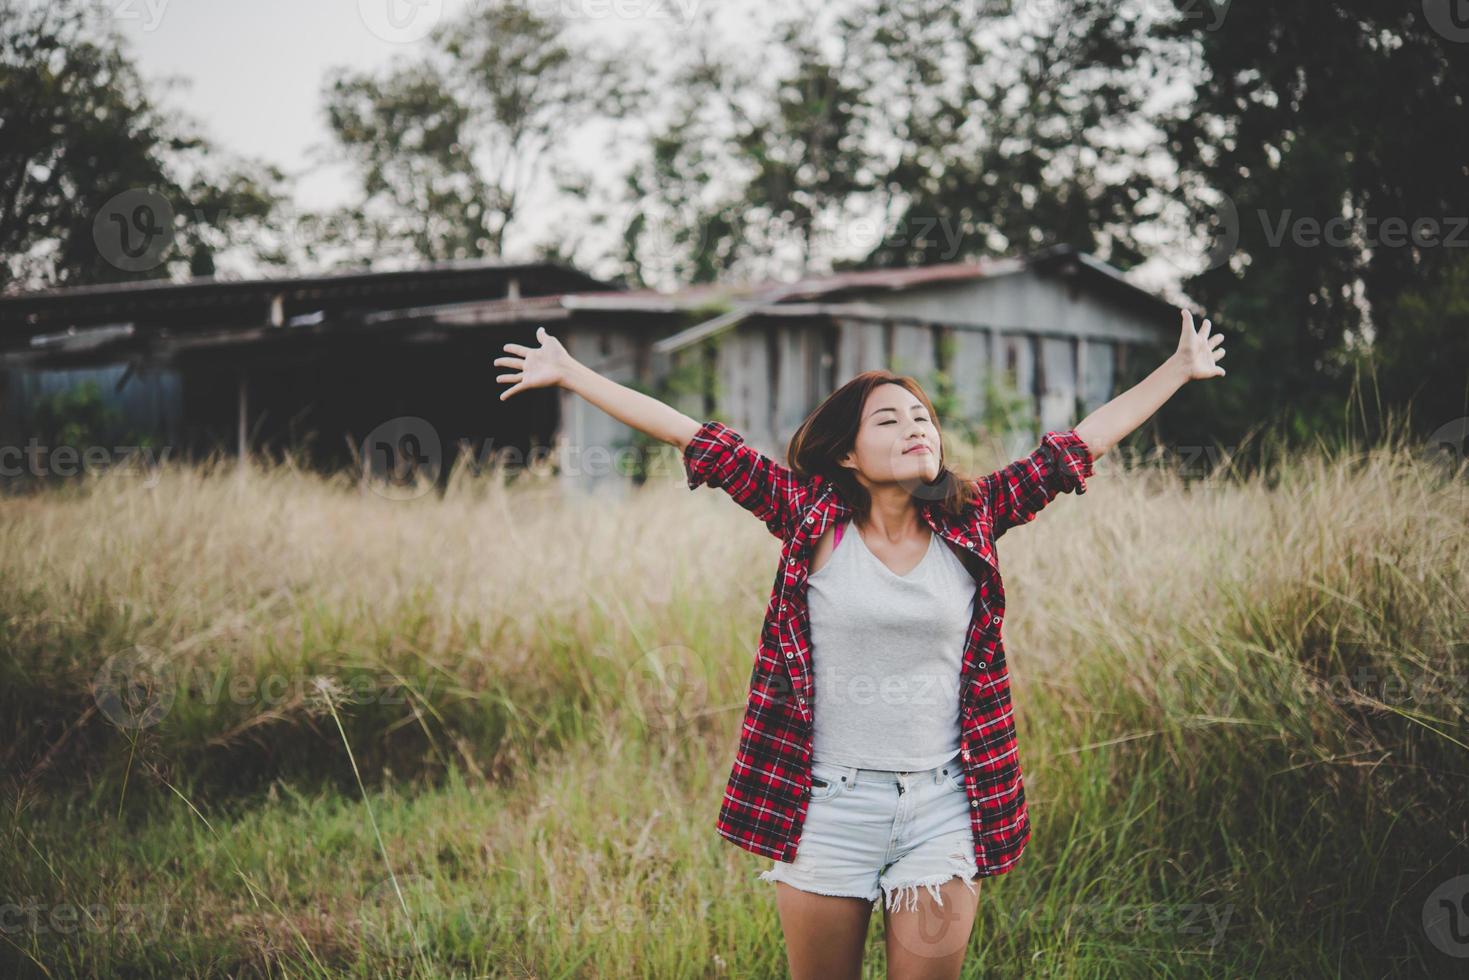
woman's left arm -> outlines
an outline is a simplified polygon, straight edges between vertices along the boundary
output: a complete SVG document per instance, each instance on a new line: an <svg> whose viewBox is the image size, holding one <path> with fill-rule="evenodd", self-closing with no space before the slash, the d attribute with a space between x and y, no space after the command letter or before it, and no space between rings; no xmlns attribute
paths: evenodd
<svg viewBox="0 0 1469 980"><path fill-rule="evenodd" d="M1034 452L977 481L977 497L988 510L996 540L1009 529L1032 521L1043 508L1062 492L1084 493L1093 462L1142 424L1188 380L1224 375L1215 362L1223 356L1222 335L1209 335L1210 321L1204 319L1202 330L1195 331L1189 311L1182 310L1182 330L1178 349L1145 379L1095 410L1073 429L1047 432Z"/></svg>
<svg viewBox="0 0 1469 980"><path fill-rule="evenodd" d="M1090 450L1093 459L1099 458L1147 420L1188 381L1222 376L1226 373L1217 363L1224 355L1223 334L1211 333L1211 320L1205 319L1199 329L1194 328L1192 315L1183 308L1179 346L1173 354L1136 385L1097 408L1073 429Z"/></svg>

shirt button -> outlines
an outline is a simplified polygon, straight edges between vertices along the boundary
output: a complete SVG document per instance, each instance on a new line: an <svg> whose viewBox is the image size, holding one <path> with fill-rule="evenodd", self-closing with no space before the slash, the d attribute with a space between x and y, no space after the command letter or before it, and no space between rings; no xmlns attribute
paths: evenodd
<svg viewBox="0 0 1469 980"><path fill-rule="evenodd" d="M977 801L973 800L971 800L971 807L977 807L978 803Z"/></svg>
<svg viewBox="0 0 1469 980"><path fill-rule="evenodd" d="M787 560L789 565L793 566L797 564L797 559L794 557L792 557Z"/></svg>
<svg viewBox="0 0 1469 980"><path fill-rule="evenodd" d="M793 653L789 651L787 651L785 655L787 659L793 658Z"/></svg>
<svg viewBox="0 0 1469 980"><path fill-rule="evenodd" d="M804 523L811 524L814 520L814 515L808 515Z"/></svg>
<svg viewBox="0 0 1469 980"><path fill-rule="evenodd" d="M996 615L994 618L994 622L999 625L1002 621L1002 616Z"/></svg>

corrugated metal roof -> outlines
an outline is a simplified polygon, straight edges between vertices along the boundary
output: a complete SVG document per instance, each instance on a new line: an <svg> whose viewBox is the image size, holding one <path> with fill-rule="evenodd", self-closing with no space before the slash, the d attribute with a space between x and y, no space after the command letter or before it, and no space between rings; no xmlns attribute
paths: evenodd
<svg viewBox="0 0 1469 980"><path fill-rule="evenodd" d="M463 300L502 294L509 280L517 280L522 295L605 289L611 284L572 268L548 262L520 263L476 260L432 263L411 269L383 271L351 271L318 275L236 280L201 277L181 282L153 279L42 290L0 296L0 334L53 327L57 329L168 312L235 308L256 316L262 304L278 300L296 312L309 312L319 302L383 308L413 304L414 298L445 294Z"/></svg>
<svg viewBox="0 0 1469 980"><path fill-rule="evenodd" d="M0 342L8 333L12 348L30 347L30 336L139 319L176 319L178 326L149 325L148 335L177 346L206 324L221 327L237 341L248 343L289 327L302 333L427 321L449 328L508 322L561 320L579 310L682 317L708 310L711 316L655 343L655 353L668 353L723 331L752 315L867 318L900 321L914 319L859 302L863 296L1013 274L1027 269L1084 279L1093 287L1158 313L1171 313L1173 305L1129 283L1118 268L1064 244L1021 258L984 259L917 267L853 270L796 280L698 284L676 291L607 289L608 283L556 264L485 261L434 263L409 270L222 282L211 278L179 283L150 281L45 291L0 299ZM473 294L512 277L524 277L520 295L481 297ZM134 337L67 338L60 346L94 343L102 348ZM210 334L199 343L216 344L227 340L226 334ZM444 297L449 298L414 306L414 299Z"/></svg>
<svg viewBox="0 0 1469 980"><path fill-rule="evenodd" d="M681 311L719 303L763 302L768 303L830 298L842 293L890 290L895 291L946 281L961 281L1016 272L1027 267L1023 259L986 259L918 267L853 270L791 281L767 280L752 282L701 284L670 292L647 289L610 292L579 292L568 299L568 308L640 311Z"/></svg>
<svg viewBox="0 0 1469 980"><path fill-rule="evenodd" d="M881 292L896 292L948 282L960 282L1013 274L1030 269L1063 275L1081 275L1107 291L1118 293L1159 313L1172 313L1172 304L1128 282L1120 270L1095 257L1063 244L1018 258L990 259L916 267L851 271L796 281L788 284L770 283L755 287L733 309L656 342L654 352L666 354L698 342L732 327L752 315L769 315L772 305L815 299L832 300ZM909 319L889 310L875 315L850 303L824 308L819 315L828 316L875 317L897 321Z"/></svg>
<svg viewBox="0 0 1469 980"><path fill-rule="evenodd" d="M828 297L847 292L898 291L943 282L964 281L1019 272L1027 267L1023 259L1002 259L988 259L914 267L856 270L800 280L789 284L772 284L764 294L767 299L782 301Z"/></svg>

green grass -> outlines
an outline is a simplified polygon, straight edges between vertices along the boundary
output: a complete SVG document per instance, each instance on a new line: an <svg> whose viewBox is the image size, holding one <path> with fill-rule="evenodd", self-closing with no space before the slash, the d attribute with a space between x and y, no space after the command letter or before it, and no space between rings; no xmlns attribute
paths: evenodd
<svg viewBox="0 0 1469 980"><path fill-rule="evenodd" d="M737 742L749 667L779 545L758 522L714 490L690 494L673 475L616 504L569 504L534 484L458 483L447 497L394 502L284 468L232 474L172 467L155 486L114 477L72 492L0 501L0 760L5 776L0 832L0 975L141 977L782 976L786 960L771 886L754 878L769 863L718 838L713 826ZM1469 486L1400 446L1284 459L1264 475L1185 486L1166 471L1124 472L1101 461L1084 497L1067 497L999 542L1009 599L1006 635L1034 838L1013 872L984 880L967 977L1460 976L1469 962L1437 951L1424 930L1425 904L1434 888L1469 870L1469 642ZM153 724L128 729L91 687L104 661L128 653L153 670L141 704L167 705ZM875 913L865 971L884 973L882 916Z"/></svg>

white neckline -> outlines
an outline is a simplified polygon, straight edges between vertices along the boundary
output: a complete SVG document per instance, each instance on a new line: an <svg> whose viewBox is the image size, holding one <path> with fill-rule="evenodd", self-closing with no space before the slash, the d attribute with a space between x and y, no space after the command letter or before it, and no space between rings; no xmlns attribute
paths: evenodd
<svg viewBox="0 0 1469 980"><path fill-rule="evenodd" d="M903 574L896 573L868 548L853 523L850 522L845 534L855 535L861 550L867 554L876 565L893 577L901 581L912 581L916 579L920 570L927 564L933 552L938 534L931 532L929 545L920 561L907 572Z"/></svg>

